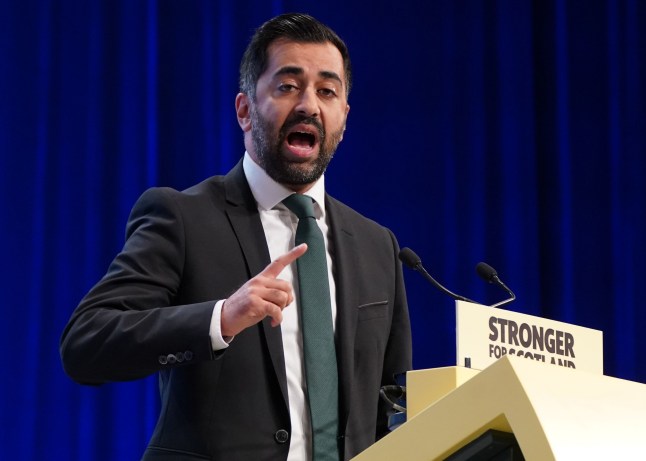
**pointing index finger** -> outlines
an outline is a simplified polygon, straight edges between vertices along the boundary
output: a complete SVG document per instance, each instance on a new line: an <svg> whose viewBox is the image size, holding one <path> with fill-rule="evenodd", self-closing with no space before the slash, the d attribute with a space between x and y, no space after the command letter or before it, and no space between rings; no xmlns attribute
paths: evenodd
<svg viewBox="0 0 646 461"><path fill-rule="evenodd" d="M260 274L268 277L277 278L284 268L288 266L307 251L307 244L303 243L295 247L288 252L280 256L269 264Z"/></svg>

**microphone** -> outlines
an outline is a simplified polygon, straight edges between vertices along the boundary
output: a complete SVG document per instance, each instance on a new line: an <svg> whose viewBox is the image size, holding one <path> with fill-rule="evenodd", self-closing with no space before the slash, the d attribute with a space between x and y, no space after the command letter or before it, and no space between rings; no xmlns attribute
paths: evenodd
<svg viewBox="0 0 646 461"><path fill-rule="evenodd" d="M441 291L454 299L472 303L477 303L465 297L454 293L443 286L432 277L423 266L420 258L414 251L407 247L404 247L399 254L399 258L405 265L421 274L434 286Z"/></svg>
<svg viewBox="0 0 646 461"><path fill-rule="evenodd" d="M489 307L499 307L511 302L515 300L516 298L515 294L505 285L499 277L496 270L484 262L481 262L476 265L476 271L478 275L488 283L494 283L500 287L508 293L510 297L507 299L495 304L494 304Z"/></svg>

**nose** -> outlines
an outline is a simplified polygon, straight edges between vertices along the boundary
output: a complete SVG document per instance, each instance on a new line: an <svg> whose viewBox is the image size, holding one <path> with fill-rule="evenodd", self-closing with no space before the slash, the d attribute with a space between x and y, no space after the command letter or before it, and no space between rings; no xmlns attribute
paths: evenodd
<svg viewBox="0 0 646 461"><path fill-rule="evenodd" d="M298 102L294 110L299 114L308 117L317 117L319 114L319 108L317 95L315 89L311 88L307 88L301 92Z"/></svg>

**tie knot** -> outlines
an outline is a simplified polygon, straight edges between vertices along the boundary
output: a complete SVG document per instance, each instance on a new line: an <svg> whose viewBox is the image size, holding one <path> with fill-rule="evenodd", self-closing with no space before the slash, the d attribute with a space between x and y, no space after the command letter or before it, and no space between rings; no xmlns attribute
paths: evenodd
<svg viewBox="0 0 646 461"><path fill-rule="evenodd" d="M283 204L299 218L315 217L313 204L313 200L311 197L301 194L292 194L283 200Z"/></svg>

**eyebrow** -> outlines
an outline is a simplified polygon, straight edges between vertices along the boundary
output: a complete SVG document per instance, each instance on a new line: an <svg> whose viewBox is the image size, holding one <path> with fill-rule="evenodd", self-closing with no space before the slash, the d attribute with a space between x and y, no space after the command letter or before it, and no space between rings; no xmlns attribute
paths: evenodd
<svg viewBox="0 0 646 461"><path fill-rule="evenodd" d="M290 75L301 75L305 72L301 67L293 66L284 66L277 71L273 76ZM335 72L331 71L321 71L317 74L324 79L329 79L337 81L343 85L343 82L339 75Z"/></svg>

